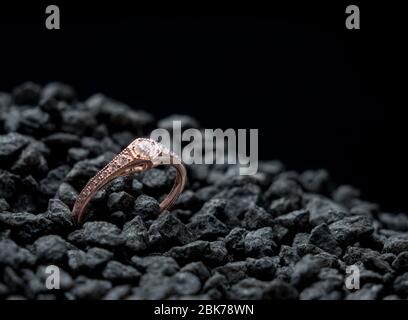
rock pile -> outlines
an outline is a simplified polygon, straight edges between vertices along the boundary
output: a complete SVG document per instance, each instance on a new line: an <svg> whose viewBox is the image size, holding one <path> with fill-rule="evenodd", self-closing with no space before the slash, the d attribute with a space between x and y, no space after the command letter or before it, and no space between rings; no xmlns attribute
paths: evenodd
<svg viewBox="0 0 408 320"><path fill-rule="evenodd" d="M83 102L78 101L73 87L57 83L50 83L44 87L27 82L10 93L0 93L0 297L4 299L222 299L399 299L408 297L408 215L383 213L376 204L361 201L359 191L350 186L335 186L326 170L313 170L300 173L289 171L278 161L261 161L256 176L238 176L235 166L188 166L188 184L171 212L158 216L160 201L172 185L175 174L170 167L158 168L117 179L98 193L89 206L89 218L81 227L74 226L71 219L71 210L79 191L91 177L136 137L147 135L156 123L153 116L98 94ZM45 285L49 264L60 267L60 290L48 290ZM350 264L359 267L360 290L346 289L347 268ZM182 116L189 126L198 126L197 120ZM170 119L161 119L159 123L166 124Z"/></svg>

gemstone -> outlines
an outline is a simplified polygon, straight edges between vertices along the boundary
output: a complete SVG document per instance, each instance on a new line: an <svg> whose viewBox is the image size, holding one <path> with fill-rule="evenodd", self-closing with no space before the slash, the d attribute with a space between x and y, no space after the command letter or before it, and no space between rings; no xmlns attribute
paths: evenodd
<svg viewBox="0 0 408 320"><path fill-rule="evenodd" d="M139 154L146 155L150 157L152 159L157 156L160 152L161 151L160 147L156 142L149 140L140 140L135 144L134 149L134 151Z"/></svg>

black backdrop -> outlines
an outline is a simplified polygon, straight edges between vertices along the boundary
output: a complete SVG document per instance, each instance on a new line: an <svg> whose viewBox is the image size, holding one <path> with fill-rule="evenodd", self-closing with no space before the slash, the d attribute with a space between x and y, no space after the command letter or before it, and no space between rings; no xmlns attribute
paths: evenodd
<svg viewBox="0 0 408 320"><path fill-rule="evenodd" d="M403 74L403 45L406 35L397 16L401 9L394 4L361 4L361 30L347 31L344 25L346 3L335 5L316 4L260 7L256 8L231 6L226 13L264 14L243 16L174 16L187 8L163 7L156 3L157 12L139 7L132 7L113 2L108 4L59 4L61 12L61 31L48 31L44 26L46 5L0 5L0 91L8 91L23 81L29 80L44 84L54 79L74 85L82 100L96 92L102 92L137 108L143 108L160 117L174 113L185 113L196 117L205 128L260 128L260 159L278 158L290 168L297 170L326 167L337 182L353 184L361 189L365 198L380 203L385 210L408 211L405 195L408 175L406 149L404 101L397 98L406 85L406 79L398 79L398 73ZM164 15L144 15L158 12Z"/></svg>

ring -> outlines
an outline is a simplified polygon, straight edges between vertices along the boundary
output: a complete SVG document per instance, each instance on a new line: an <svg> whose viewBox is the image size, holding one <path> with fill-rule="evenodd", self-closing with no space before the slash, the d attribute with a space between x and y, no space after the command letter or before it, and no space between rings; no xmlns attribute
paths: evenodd
<svg viewBox="0 0 408 320"><path fill-rule="evenodd" d="M175 202L183 190L186 180L186 170L182 162L176 154L155 140L144 138L136 139L117 155L102 169L92 178L89 181L80 193L73 207L73 219L78 225L83 219L85 207L100 189L108 183L120 176L129 174L142 172L157 166L164 164L169 164L176 168L176 178L173 186L171 190L164 200L160 203L160 212L171 207Z"/></svg>

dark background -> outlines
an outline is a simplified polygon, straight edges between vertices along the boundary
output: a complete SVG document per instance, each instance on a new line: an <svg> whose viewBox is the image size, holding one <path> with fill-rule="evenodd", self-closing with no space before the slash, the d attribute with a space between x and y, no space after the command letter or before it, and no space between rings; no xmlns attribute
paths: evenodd
<svg viewBox="0 0 408 320"><path fill-rule="evenodd" d="M45 28L45 5L0 5L0 91L8 91L25 80L29 80L43 84L54 79L74 85L81 100L98 91L137 108L144 108L159 118L174 113L191 114L206 128L259 128L260 159L281 159L291 169L300 170L323 167L328 169L336 182L353 184L362 190L364 198L380 203L385 210L407 211L406 190L408 175L406 148L406 99L400 99L406 87L405 58L404 45L406 34L398 15L404 11L395 4L361 4L356 1L333 5L316 3L260 6L230 6L221 13L249 15L214 15L215 8L190 11L199 14L213 15L176 16L189 8L164 7L156 2L156 11L138 6L134 7L114 2L106 4L96 3L90 5L58 3L61 11L61 30L50 31ZM346 30L345 25L345 9L348 4L359 4L361 12L361 30Z"/></svg>

